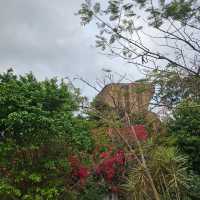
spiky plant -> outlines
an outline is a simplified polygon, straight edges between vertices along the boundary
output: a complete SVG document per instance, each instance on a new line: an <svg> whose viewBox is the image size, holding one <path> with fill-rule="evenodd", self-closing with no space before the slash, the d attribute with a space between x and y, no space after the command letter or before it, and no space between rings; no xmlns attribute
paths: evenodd
<svg viewBox="0 0 200 200"><path fill-rule="evenodd" d="M155 185L158 192L161 200L180 200L187 199L187 193L186 189L189 182L187 174L187 170L186 166L187 160L186 158L178 154L177 150L171 147L147 145L143 147L145 153L146 163L149 169L153 179ZM144 166L138 163L137 162L130 171L127 182L125 186L126 190L129 191L130 197L131 195L131 200L153 200L154 198L151 187L150 186L148 177L146 175Z"/></svg>

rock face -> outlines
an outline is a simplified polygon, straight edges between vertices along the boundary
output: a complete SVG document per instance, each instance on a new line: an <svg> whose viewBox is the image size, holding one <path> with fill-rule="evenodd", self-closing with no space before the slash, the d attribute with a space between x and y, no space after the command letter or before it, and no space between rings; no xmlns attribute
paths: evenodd
<svg viewBox="0 0 200 200"><path fill-rule="evenodd" d="M97 99L101 102L111 107L116 109L125 111L130 114L130 113L134 113L143 112L147 111L151 99L154 93L154 88L149 84L143 83L139 83L135 82L137 83L118 83L110 84L104 87L102 91L98 94Z"/></svg>
<svg viewBox="0 0 200 200"><path fill-rule="evenodd" d="M152 85L148 83L134 82L136 83L118 83L110 84L104 87L101 92L97 95L96 100L98 105L103 105L103 111L109 110L109 109L117 111L122 120L122 122L124 118L124 122L128 127L128 124L126 124L126 115L127 113L133 123L132 125L133 125L139 115L142 116L143 120L144 120L146 125L150 128L152 133L158 133L160 130L161 124L159 119L155 113L148 111L148 108L151 100L154 94L154 89Z"/></svg>

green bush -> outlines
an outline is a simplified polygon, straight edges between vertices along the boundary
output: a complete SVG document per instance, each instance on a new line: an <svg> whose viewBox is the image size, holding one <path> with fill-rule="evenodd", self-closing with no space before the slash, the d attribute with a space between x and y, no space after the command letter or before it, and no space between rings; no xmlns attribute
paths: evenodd
<svg viewBox="0 0 200 200"><path fill-rule="evenodd" d="M176 139L177 144L179 148L182 152L188 156L190 163L192 171L193 169L196 173L200 174L200 119L200 104L197 102L187 101L183 101L182 103L177 106L173 113L173 117L170 119L169 124L169 130Z"/></svg>
<svg viewBox="0 0 200 200"><path fill-rule="evenodd" d="M93 141L89 135L90 123L85 118L74 115L75 111L79 111L79 106L83 98L79 96L79 91L66 84L62 80L59 84L56 79L52 79L43 81L37 81L35 77L31 73L24 76L17 77L11 69L5 73L0 75L0 181L0 199L11 200L9 199L36 200L46 200L65 199L74 198L70 188L70 167L67 158L72 152L87 151L91 150L93 146Z"/></svg>

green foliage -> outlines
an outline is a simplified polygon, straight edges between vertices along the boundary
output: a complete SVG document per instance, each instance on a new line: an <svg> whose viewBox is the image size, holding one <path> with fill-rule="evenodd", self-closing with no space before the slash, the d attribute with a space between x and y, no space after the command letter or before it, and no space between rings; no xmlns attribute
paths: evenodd
<svg viewBox="0 0 200 200"><path fill-rule="evenodd" d="M192 177L191 179L191 183L188 188L189 194L192 200L199 200L200 198L200 189L199 191L200 185L200 176L195 174L192 174L191 177Z"/></svg>
<svg viewBox="0 0 200 200"><path fill-rule="evenodd" d="M169 65L174 65L175 71L178 72L183 71L190 75L195 75L199 78L199 63L198 59L200 51L199 45L200 17L199 1L195 0L172 0L168 1L164 0L159 0L155 1L149 0L107 0L103 2L100 2L96 0L85 0L78 12L81 19L81 23L85 25L95 21L99 32L96 36L96 46L110 55L116 56L128 63L148 70L155 69L163 71L170 71Z"/></svg>
<svg viewBox="0 0 200 200"><path fill-rule="evenodd" d="M80 141L76 141L76 146L82 148L81 143L85 144L84 149L86 146L85 142L92 143L89 140L88 128L89 124L87 126L83 119L79 119L73 115L73 112L78 110L78 106L82 99L79 95L78 91L72 88L63 81L59 84L58 84L56 79L46 80L39 83L31 73L18 78L11 70L0 76L0 106L1 110L0 115L0 130L2 139L7 138L15 139L16 143L24 146L33 144L34 145L41 145L50 141L64 137L70 143L71 140L72 145L77 134L82 135L82 139L80 136ZM83 137L85 137L87 141L82 143Z"/></svg>
<svg viewBox="0 0 200 200"><path fill-rule="evenodd" d="M194 3L194 1L186 1L180 0L178 1L173 1L165 6L165 17L171 17L176 20L182 20L187 18L188 16L189 18L192 11L192 3Z"/></svg>
<svg viewBox="0 0 200 200"><path fill-rule="evenodd" d="M173 66L169 66L167 67L172 70L168 71L153 70L148 76L149 78L156 87L156 92L154 98L156 102L160 102L161 105L166 105L170 110L172 106L173 106L179 103L183 100L188 98L193 100L194 101L199 101L200 97L200 92L199 88L200 82L200 78L197 76L182 74L178 72L175 71Z"/></svg>
<svg viewBox="0 0 200 200"><path fill-rule="evenodd" d="M96 182L97 183L93 178L90 178L84 188L83 192L81 192L77 199L82 200L103 200L107 191L106 185L102 184L103 185L99 184L97 186Z"/></svg>
<svg viewBox="0 0 200 200"><path fill-rule="evenodd" d="M173 132L180 131L184 131L191 135L192 136L199 136L200 134L200 120L199 122L200 116L200 107L199 103L190 101L188 100L189 101L184 101L180 104L177 107L174 111L173 113L173 117L172 122L174 123L170 125L171 129Z"/></svg>
<svg viewBox="0 0 200 200"><path fill-rule="evenodd" d="M89 120L85 119L81 117L76 117L78 118L75 118L73 126L74 126L74 132L72 136L72 141L75 148L77 148L77 150L82 150L89 151L93 149L94 145L94 143L90 136L89 131L93 126L92 122Z"/></svg>
<svg viewBox="0 0 200 200"><path fill-rule="evenodd" d="M183 101L182 103L177 106L173 113L173 117L169 122L169 128L170 130L177 139L177 144L181 151L187 155L188 155L190 161L192 165L192 169L199 174L200 174L200 125L200 104L196 102L188 101Z"/></svg>
<svg viewBox="0 0 200 200"><path fill-rule="evenodd" d="M170 147L166 147L162 145L157 145L150 143L143 147L145 154L147 165L152 175L154 184L162 199L182 199L187 198L187 194L186 189L188 185L189 181L187 178L187 171L186 169L187 163L185 158L177 153L176 149ZM129 175L127 184L125 186L132 198L133 199L143 200L150 199L154 199L151 187L146 173L144 167L140 164L136 164L132 169Z"/></svg>
<svg viewBox="0 0 200 200"><path fill-rule="evenodd" d="M42 200L44 199L49 200L53 200L58 198L59 196L59 191L55 188L45 188L43 189L37 188L35 192L33 193L35 194L31 194L25 195L22 197L22 200Z"/></svg>
<svg viewBox="0 0 200 200"><path fill-rule="evenodd" d="M81 6L80 10L77 12L80 16L82 24L85 25L89 23L93 20L97 19L99 20L98 27L100 29L100 33L97 39L97 46L105 50L106 46L105 43L107 42L111 44L115 43L120 37L118 33L128 32L132 33L141 29L142 29L142 25L137 27L134 24L135 16L141 17L144 12L148 16L147 19L149 25L158 28L162 26L167 20L172 18L175 21L181 22L182 24L190 22L192 24L196 21L200 22L198 17L200 10L199 12L198 4L196 0L192 0L188 1L186 0L171 0L173 1L158 0L156 3L149 0L123 1L125 0L108 0L102 4L97 1L93 0L86 0ZM106 21L104 24L104 18L100 18L103 14L110 22L110 27L106 25ZM104 30L111 27L111 24L114 32ZM124 48L124 52L128 50L128 48ZM108 37L102 37L107 34ZM128 51L129 55L132 52ZM141 10L143 12L136 12ZM119 25L117 28L117 24Z"/></svg>
<svg viewBox="0 0 200 200"><path fill-rule="evenodd" d="M74 111L79 111L79 105L83 98L79 96L79 91L66 84L62 80L59 84L56 79L52 79L43 81L37 81L33 74L28 74L24 76L17 77L11 69L6 73L0 75L0 180L0 199L10 200L11 199L34 200L46 200L65 199L69 197L74 198L70 189L70 167L67 158L72 152L89 151L93 148L93 141L89 132L91 125L89 121L83 117L74 115Z"/></svg>
<svg viewBox="0 0 200 200"><path fill-rule="evenodd" d="M177 108L170 117L172 117L168 125L170 131L173 135L174 144L179 148L181 152L187 155L189 159L189 169L187 170L183 167L181 163L188 165L185 160L180 158L170 147L169 149L154 147L159 152L154 152L153 148L148 150L145 154L149 166L155 180L158 191L163 194L162 199L183 199L189 195L184 195L184 189L188 187L180 181L181 191L179 195L179 188L174 182L174 177L185 178L187 171L193 169L196 174L200 172L199 132L200 128L199 123L200 119L199 110L199 96L200 98L199 87L200 83L199 74L200 69L198 60L200 51L199 35L200 27L200 17L199 1L193 0L173 0L169 1L163 0L154 1L150 0L107 0L100 4L95 0L87 0L82 5L79 12L82 22L85 25L93 21L97 22L99 33L96 37L96 47L100 48L110 55L117 56L127 62L149 70L154 69L150 75L151 79L155 85L156 93L155 98L153 103L165 106L171 110L175 107ZM147 199L150 193L146 187L148 179L143 175L144 169L141 165L136 167L132 174L131 184L129 185L133 192L132 194L137 193L134 199ZM110 118L113 124L120 118L119 115L112 115ZM194 186L194 182L191 182L191 191L198 190ZM149 42L145 43L147 38L154 42L153 48ZM109 110L103 105L97 105L103 109ZM136 118L135 121L140 122L142 118ZM139 193L140 189L142 184L143 193ZM184 172L179 176L178 172ZM140 25L145 23L144 27ZM157 168L162 170L158 172ZM176 107L180 102L180 106ZM173 196L176 194L181 196ZM177 171L172 171L177 168Z"/></svg>
<svg viewBox="0 0 200 200"><path fill-rule="evenodd" d="M3 180L1 180L0 183L0 198L3 199L10 199L19 198L21 195L21 193L19 189L17 189L5 181Z"/></svg>
<svg viewBox="0 0 200 200"><path fill-rule="evenodd" d="M57 196L66 195L64 192L67 185L65 178L70 174L70 168L66 158L69 153L69 149L67 148L65 143L62 143L57 141L50 143L46 146L34 147L33 146L27 147L22 147L18 145L13 143L9 148L7 147L10 142L4 141L5 145L1 143L2 154L0 162L1 164L0 171L0 175L3 181L4 185L8 185L13 188L9 195L11 195L4 199L11 199L17 196L14 191L20 191L19 199L57 199ZM5 186L2 191L2 197L8 196Z"/></svg>

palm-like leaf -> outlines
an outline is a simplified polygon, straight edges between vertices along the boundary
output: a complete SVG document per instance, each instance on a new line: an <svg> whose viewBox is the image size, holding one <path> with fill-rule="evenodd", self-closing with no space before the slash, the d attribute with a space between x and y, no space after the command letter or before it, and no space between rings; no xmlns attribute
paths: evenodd
<svg viewBox="0 0 200 200"><path fill-rule="evenodd" d="M186 163L187 159L185 157L178 155L177 150L173 148L169 147L154 145L150 143L143 146L146 161L148 169L149 169L153 179L156 188L159 193L162 200L181 200L186 197L185 194L185 190L189 181L187 177L187 170ZM153 200L154 198L152 194L152 190L150 185L149 180L144 168L141 164L137 163L130 171L128 179L125 188L130 192L132 199L143 200Z"/></svg>

